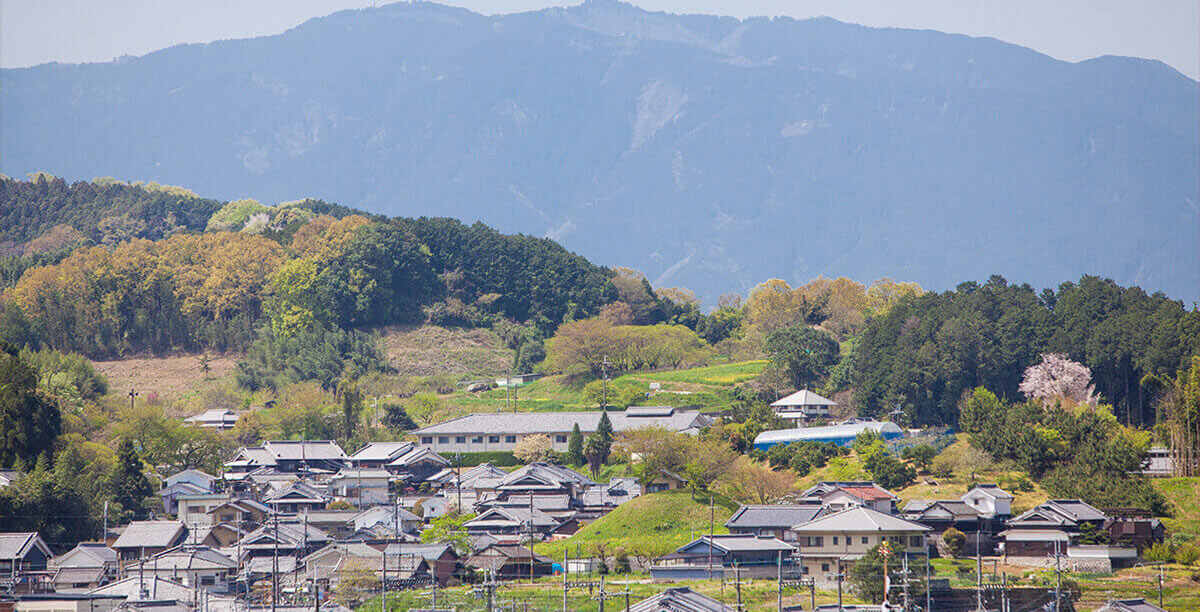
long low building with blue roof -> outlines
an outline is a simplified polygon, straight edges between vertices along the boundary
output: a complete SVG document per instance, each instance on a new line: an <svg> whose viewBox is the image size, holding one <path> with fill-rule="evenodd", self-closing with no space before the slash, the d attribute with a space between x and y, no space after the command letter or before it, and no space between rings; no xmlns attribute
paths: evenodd
<svg viewBox="0 0 1200 612"><path fill-rule="evenodd" d="M852 444L858 435L867 431L873 431L885 440L890 440L904 436L904 431L894 422L883 422L865 418L857 417L833 425L764 431L755 438L754 448L764 451L775 445L803 441L829 442L844 446Z"/></svg>

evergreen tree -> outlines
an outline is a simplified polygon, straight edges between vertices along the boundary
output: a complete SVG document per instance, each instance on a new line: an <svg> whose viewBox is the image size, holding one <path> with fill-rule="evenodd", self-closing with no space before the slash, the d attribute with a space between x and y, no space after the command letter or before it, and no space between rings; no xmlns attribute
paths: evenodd
<svg viewBox="0 0 1200 612"><path fill-rule="evenodd" d="M123 438L118 448L118 460L110 484L114 498L121 506L130 520L143 520L149 515L144 501L154 493L151 484L143 472L143 463L138 454L131 439Z"/></svg>
<svg viewBox="0 0 1200 612"><path fill-rule="evenodd" d="M610 453L612 444L614 439L614 433L612 424L607 412L604 412L598 424L595 434L602 448L602 455L601 462L606 462Z"/></svg>
<svg viewBox="0 0 1200 612"><path fill-rule="evenodd" d="M578 423L575 423L568 444L568 462L574 465L582 465L585 460L583 453L583 445L584 441L582 433Z"/></svg>

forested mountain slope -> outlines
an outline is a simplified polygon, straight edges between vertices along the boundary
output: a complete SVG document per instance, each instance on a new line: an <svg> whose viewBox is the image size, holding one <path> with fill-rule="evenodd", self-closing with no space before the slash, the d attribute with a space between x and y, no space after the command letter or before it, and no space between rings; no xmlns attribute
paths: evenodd
<svg viewBox="0 0 1200 612"><path fill-rule="evenodd" d="M646 271L655 285L685 285L709 300L776 275L798 282L818 275L909 278L935 290L998 272L1044 287L1091 272L1193 301L1200 286L1200 266L1196 266L1198 166L1196 83L1160 63L1112 56L1070 64L1003 42L925 31L865 28L829 20L749 19L654 14L615 2L597 1L570 8L490 17L425 2L340 12L271 37L182 46L115 63L45 66L3 71L0 169L14 177L42 169L73 178L113 176L159 180L225 199L248 197L273 202L311 196L391 215L479 219L502 231L548 236L599 263L629 265Z"/></svg>

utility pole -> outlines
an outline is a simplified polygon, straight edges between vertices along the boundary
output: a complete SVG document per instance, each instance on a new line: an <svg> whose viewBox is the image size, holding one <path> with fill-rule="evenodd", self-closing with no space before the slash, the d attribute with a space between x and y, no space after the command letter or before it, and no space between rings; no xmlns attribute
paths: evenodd
<svg viewBox="0 0 1200 612"><path fill-rule="evenodd" d="M108 501L105 501L103 508L103 529L100 540L107 547L107 535L108 513Z"/></svg>
<svg viewBox="0 0 1200 612"><path fill-rule="evenodd" d="M382 566L381 571L382 575L381 586L382 591L381 604L381 612L387 612L387 572L386 561L387 557L386 552L386 543L382 551Z"/></svg>
<svg viewBox="0 0 1200 612"><path fill-rule="evenodd" d="M1007 591L1007 575L1006 572L1001 574L1001 612L1009 612L1010 604Z"/></svg>
<svg viewBox="0 0 1200 612"><path fill-rule="evenodd" d="M602 360L603 386L603 392L602 411L607 411L607 384L608 380L607 367L611 364L609 364L607 356L604 356Z"/></svg>
<svg viewBox="0 0 1200 612"><path fill-rule="evenodd" d="M777 612L783 612L783 591L782 568L782 551L777 552Z"/></svg>
<svg viewBox="0 0 1200 612"><path fill-rule="evenodd" d="M568 593L569 585L568 587L569 557L569 550L564 549L563 576L563 581L562 608L563 612L568 612Z"/></svg>
<svg viewBox="0 0 1200 612"><path fill-rule="evenodd" d="M740 612L743 610L740 578L740 569L739 564L735 561L734 567L735 573L735 588L737 600L737 604L736 609Z"/></svg>
<svg viewBox="0 0 1200 612"><path fill-rule="evenodd" d="M534 550L534 509L533 492L531 491L529 495L529 511L530 515L529 524L529 547L530 557L529 574L532 587L534 583L534 567L535 563Z"/></svg>
<svg viewBox="0 0 1200 612"><path fill-rule="evenodd" d="M271 581L272 585L271 602L271 611L275 612L276 608L276 602L278 594L278 514L274 514L274 518L272 568L272 576Z"/></svg>
<svg viewBox="0 0 1200 612"><path fill-rule="evenodd" d="M976 544L977 577L976 596L976 612L987 612L983 605L983 601L982 596L983 592L982 569L981 551L979 544L979 535L977 531Z"/></svg>
<svg viewBox="0 0 1200 612"><path fill-rule="evenodd" d="M925 612L932 612L931 586L930 579L930 565L928 547L926 553L925 573L926 581L925 587L926 593L926 601Z"/></svg>
<svg viewBox="0 0 1200 612"><path fill-rule="evenodd" d="M904 610L906 612L910 609L909 600L909 580L908 557L908 553L906 548L904 555L902 568L903 582L903 594Z"/></svg>
<svg viewBox="0 0 1200 612"><path fill-rule="evenodd" d="M710 490L710 538L708 542L708 579L712 581L713 563L713 550L715 529L714 525L715 519L715 498L712 492Z"/></svg>
<svg viewBox="0 0 1200 612"><path fill-rule="evenodd" d="M457 512L462 515L461 492L461 451L456 451L455 455L456 459L456 485L457 507Z"/></svg>
<svg viewBox="0 0 1200 612"><path fill-rule="evenodd" d="M1160 608L1163 606L1163 567L1161 561L1158 565L1159 572L1158 583L1158 604Z"/></svg>
<svg viewBox="0 0 1200 612"><path fill-rule="evenodd" d="M844 575L843 575L840 557L837 562L837 572L836 576L838 596L838 612L844 612L843 603L843 596L842 583Z"/></svg>
<svg viewBox="0 0 1200 612"><path fill-rule="evenodd" d="M1054 602L1054 612L1060 612L1061 590L1061 570L1059 546L1059 542L1055 541L1055 564L1056 580Z"/></svg>

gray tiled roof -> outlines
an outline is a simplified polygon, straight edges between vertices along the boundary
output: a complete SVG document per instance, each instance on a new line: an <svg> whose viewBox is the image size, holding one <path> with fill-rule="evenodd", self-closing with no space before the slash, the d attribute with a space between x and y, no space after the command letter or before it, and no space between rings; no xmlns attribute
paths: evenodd
<svg viewBox="0 0 1200 612"><path fill-rule="evenodd" d="M771 406L775 407L792 406L836 406L836 403L813 392L808 390L802 390L791 394L772 403Z"/></svg>
<svg viewBox="0 0 1200 612"><path fill-rule="evenodd" d="M777 528L784 529L813 520L824 513L826 509L819 504L790 504L786 505L749 505L741 506L738 510L724 525L729 528Z"/></svg>
<svg viewBox="0 0 1200 612"><path fill-rule="evenodd" d="M583 432L595 432L603 413L596 411L576 412L538 412L533 419L529 413L475 413L415 430L411 433L419 435L474 434L513 434L522 435L542 433L570 433L577 423ZM673 410L669 416L638 416L636 410L633 414L615 411L608 412L614 431L624 431L654 426L676 431L695 429L712 423L711 419L697 411L689 410Z"/></svg>
<svg viewBox="0 0 1200 612"><path fill-rule="evenodd" d="M440 558L448 550L453 551L453 549L449 544L441 543L436 544L426 543L418 544L387 544L386 549L388 555L420 555L429 560Z"/></svg>
<svg viewBox="0 0 1200 612"><path fill-rule="evenodd" d="M0 533L0 560L23 559L33 547L42 547L49 558L49 551L37 532L12 532L10 533Z"/></svg>
<svg viewBox="0 0 1200 612"><path fill-rule="evenodd" d="M235 568L237 564L234 560L207 546L183 546L155 555L144 562L144 569L154 569L158 571L168 570L209 569L230 569ZM136 564L131 567L137 568ZM131 572L127 569L126 574Z"/></svg>
<svg viewBox="0 0 1200 612"><path fill-rule="evenodd" d="M71 585L78 584L90 584L99 583L106 572L105 568L98 566L85 566L83 567L64 567L57 570L53 578L56 588L67 588Z"/></svg>
<svg viewBox="0 0 1200 612"><path fill-rule="evenodd" d="M596 484L585 476L568 468L562 466L544 463L531 463L516 470L502 478L499 483L499 487L511 486L528 477L532 477L550 484L578 484L588 486Z"/></svg>
<svg viewBox="0 0 1200 612"><path fill-rule="evenodd" d="M179 521L135 521L126 527L120 536L113 544L113 548L166 548L175 545L185 531L185 525Z"/></svg>
<svg viewBox="0 0 1200 612"><path fill-rule="evenodd" d="M119 557L118 553L101 542L80 542L76 547L55 559L53 564L58 567L102 567L105 563L116 563Z"/></svg>
<svg viewBox="0 0 1200 612"><path fill-rule="evenodd" d="M730 534L722 534L713 536L704 535L683 546L679 550L683 550L700 543L706 544L711 540L714 547L731 552L778 551L790 552L795 549L792 545L773 537L759 537L752 535Z"/></svg>
<svg viewBox="0 0 1200 612"><path fill-rule="evenodd" d="M1166 610L1149 602L1144 599L1137 599L1113 600L1108 602L1103 606L1098 608L1096 612L1166 612Z"/></svg>
<svg viewBox="0 0 1200 612"><path fill-rule="evenodd" d="M797 533L850 532L926 532L931 530L926 526L876 511L870 508L858 506L818 518L793 528Z"/></svg>
<svg viewBox="0 0 1200 612"><path fill-rule="evenodd" d="M350 456L351 460L358 461L389 461L409 451L414 447L414 443L407 441L383 441L369 443Z"/></svg>
<svg viewBox="0 0 1200 612"><path fill-rule="evenodd" d="M1079 499L1055 499L1046 501L1043 505L1048 506L1068 516L1077 521L1098 521L1107 518L1105 514L1097 508Z"/></svg>
<svg viewBox="0 0 1200 612"><path fill-rule="evenodd" d="M983 483L975 485L972 490L978 489L985 492L994 497L1000 499L1016 499L1013 495L999 487L997 484Z"/></svg>
<svg viewBox="0 0 1200 612"><path fill-rule="evenodd" d="M635 603L629 608L629 612L733 612L735 608L730 608L719 601L694 591L687 587L674 587Z"/></svg>
<svg viewBox="0 0 1200 612"><path fill-rule="evenodd" d="M311 460L334 459L348 459L347 455L335 442L327 440L319 441L265 441L263 447L278 460Z"/></svg>

